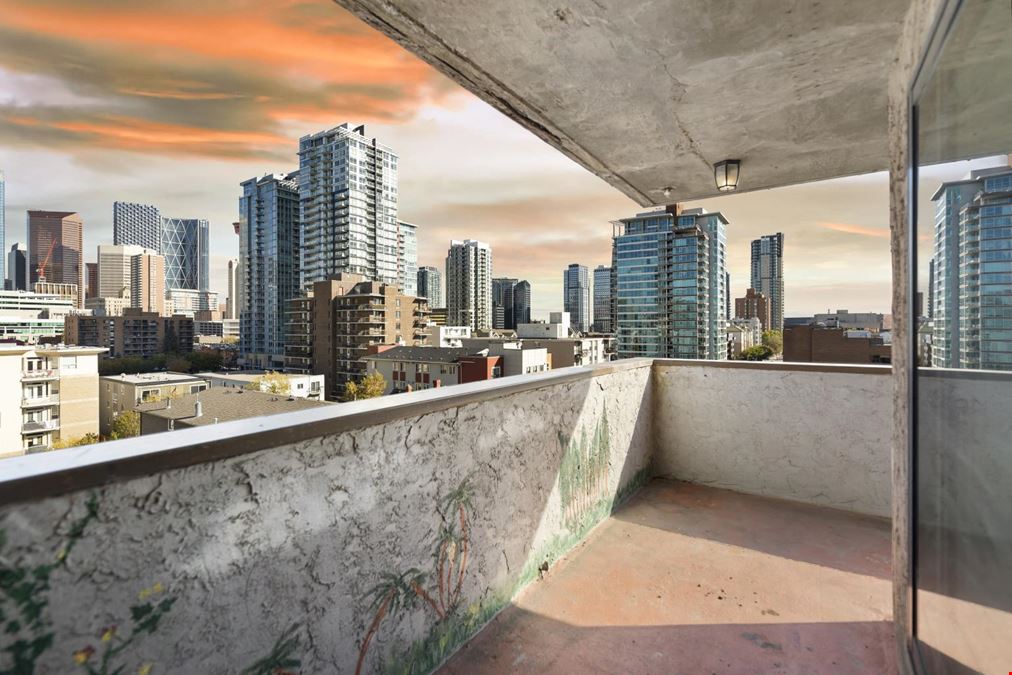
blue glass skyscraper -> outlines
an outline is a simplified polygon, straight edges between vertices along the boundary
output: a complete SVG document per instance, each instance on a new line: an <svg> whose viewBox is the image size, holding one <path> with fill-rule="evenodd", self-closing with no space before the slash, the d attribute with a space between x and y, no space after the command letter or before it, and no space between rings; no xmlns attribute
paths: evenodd
<svg viewBox="0 0 1012 675"><path fill-rule="evenodd" d="M615 290L617 351L620 358L643 356L650 357L717 359L726 358L726 234L727 220L719 213L707 213L700 209L680 211L675 206L664 210L646 212L619 221L613 239L613 268Z"/></svg>
<svg viewBox="0 0 1012 675"><path fill-rule="evenodd" d="M161 251L165 258L165 291L176 289L192 289L206 291L209 287L209 225L207 220L196 219L162 218Z"/></svg>

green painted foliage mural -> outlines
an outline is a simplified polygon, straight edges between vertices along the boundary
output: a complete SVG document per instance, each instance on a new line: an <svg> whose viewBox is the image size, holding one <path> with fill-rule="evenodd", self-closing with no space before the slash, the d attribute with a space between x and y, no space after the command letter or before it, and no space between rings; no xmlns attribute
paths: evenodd
<svg viewBox="0 0 1012 675"><path fill-rule="evenodd" d="M579 441L574 437L567 440L560 438L560 443L566 448L561 461L558 480L561 500L563 521L570 531L579 531L602 500L606 498L609 490L610 434L606 409L602 413L592 435L588 437L586 427L581 430Z"/></svg>

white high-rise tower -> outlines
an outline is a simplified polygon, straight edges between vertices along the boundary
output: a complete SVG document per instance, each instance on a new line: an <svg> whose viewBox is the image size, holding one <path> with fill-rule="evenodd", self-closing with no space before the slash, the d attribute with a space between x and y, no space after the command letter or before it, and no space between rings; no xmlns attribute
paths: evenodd
<svg viewBox="0 0 1012 675"><path fill-rule="evenodd" d="M491 289L492 267L492 253L488 244L473 240L458 241L454 239L451 243L446 260L446 279L447 325L458 326L469 326L474 330L489 330L492 326L492 296Z"/></svg>

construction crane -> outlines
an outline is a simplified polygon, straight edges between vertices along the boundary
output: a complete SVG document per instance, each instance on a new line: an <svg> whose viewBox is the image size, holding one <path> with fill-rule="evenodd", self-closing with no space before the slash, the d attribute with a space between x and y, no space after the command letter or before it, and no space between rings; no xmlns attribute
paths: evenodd
<svg viewBox="0 0 1012 675"><path fill-rule="evenodd" d="M37 269L38 277L37 282L46 282L45 273L45 269L49 264L56 242L55 237L51 242L48 251L44 260L39 264Z"/></svg>

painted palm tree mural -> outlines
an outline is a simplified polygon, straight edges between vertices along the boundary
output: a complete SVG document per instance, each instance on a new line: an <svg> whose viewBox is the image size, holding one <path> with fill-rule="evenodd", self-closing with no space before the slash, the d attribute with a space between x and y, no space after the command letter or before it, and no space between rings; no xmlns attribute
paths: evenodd
<svg viewBox="0 0 1012 675"><path fill-rule="evenodd" d="M413 609L423 602L437 616L433 631L441 635L425 651L436 649L439 654L449 646L458 634L470 630L470 622L458 620L457 612L467 568L471 526L473 489L469 479L465 479L449 494L441 500L437 508L442 520L434 542L434 563L431 577L415 568L399 573L383 573L381 582L372 588L367 595L371 598L370 607L373 617L362 640L355 675L362 672L369 649L384 620L404 610ZM435 656L420 652L409 656L405 672L427 672L425 667Z"/></svg>
<svg viewBox="0 0 1012 675"><path fill-rule="evenodd" d="M592 435L588 437L586 427L582 429L579 439L560 437L560 444L566 448L560 466L558 478L563 522L572 533L582 530L589 517L594 516L603 502L609 501L610 437L606 410L604 409Z"/></svg>

